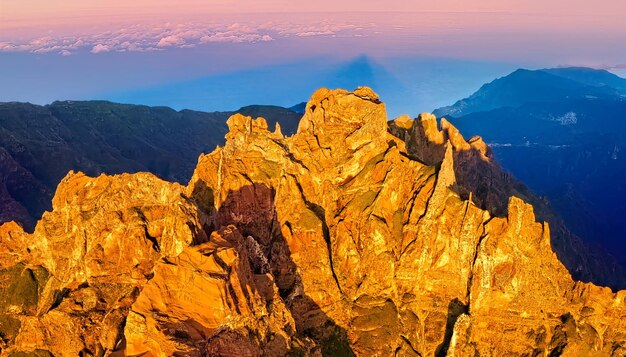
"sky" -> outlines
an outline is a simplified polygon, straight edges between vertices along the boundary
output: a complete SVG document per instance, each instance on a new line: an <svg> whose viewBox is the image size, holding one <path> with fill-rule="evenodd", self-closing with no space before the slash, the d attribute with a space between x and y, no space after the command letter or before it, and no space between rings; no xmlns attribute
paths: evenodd
<svg viewBox="0 0 626 357"><path fill-rule="evenodd" d="M134 15L147 14L169 14L173 12L186 15L192 12L229 13L316 12L356 12L361 11L380 12L385 11L418 12L436 11L445 12L474 12L478 11L495 12L541 13L586 15L590 16L612 14L623 9L623 0L605 0L598 2L575 0L448 0L429 1L421 0L410 1L400 0L389 0L382 2L378 0L346 0L342 1L322 0L305 2L288 0L214 0L210 1L192 0L93 0L89 1L79 0L52 1L46 0L3 0L2 9L5 14L3 17L24 19L28 21L64 14L71 16L77 16L97 14L107 16L122 12Z"/></svg>
<svg viewBox="0 0 626 357"><path fill-rule="evenodd" d="M164 0L86 1L0 0L0 101L27 101L39 104L66 99L106 99L125 102L205 110L231 110L247 104L274 104L288 106L306 100L317 87L370 85L381 94L391 116L403 113L415 114L449 104L472 93L482 84L520 67L533 68L573 65L605 68L623 75L626 61L626 21L622 20L626 5L622 0L588 1L490 0L476 1L444 0L436 1L366 0L328 1L245 0L233 1Z"/></svg>

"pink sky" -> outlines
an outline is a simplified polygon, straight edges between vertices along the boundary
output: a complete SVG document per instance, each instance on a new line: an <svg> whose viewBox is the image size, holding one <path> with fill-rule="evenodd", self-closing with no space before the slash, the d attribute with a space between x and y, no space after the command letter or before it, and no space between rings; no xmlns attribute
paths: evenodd
<svg viewBox="0 0 626 357"><path fill-rule="evenodd" d="M302 50L310 49L305 40L312 36L325 38L321 45L311 49L317 54L330 53L347 57L364 53L374 56L393 56L404 55L504 61L545 66L565 64L611 68L626 63L626 48L622 45L626 35L626 0L603 0L594 2L586 0L450 0L427 1L391 0L316 0L307 2L288 0L177 0L71 0L61 1L39 0L0 0L0 52L55 53L66 57L83 51L93 53L162 51L212 46L216 43L265 43L301 38ZM353 37L349 47L332 39Z"/></svg>
<svg viewBox="0 0 626 357"><path fill-rule="evenodd" d="M478 11L497 12L531 13L536 14L573 15L593 16L604 15L623 15L626 9L626 3L622 0L605 0L599 1L577 0L445 0L432 1L381 0L318 0L305 2L289 0L213 0L209 1L189 0L89 0L69 0L61 1L39 0L0 0L0 19L2 23L13 22L34 23L38 21L62 18L76 18L95 15L107 17L119 15L126 16L172 14L182 15L203 13L271 12L325 12L348 11L402 11L419 12L423 11L466 12Z"/></svg>
<svg viewBox="0 0 626 357"><path fill-rule="evenodd" d="M323 13L352 12L345 15L335 16L336 22L348 17L358 23L358 12L370 12L364 17L380 26L390 27L397 24L416 33L444 35L462 28L461 34L451 33L451 41L460 35L489 37L491 33L497 34L510 33L511 42L541 40L536 34L547 34L568 41L572 38L597 42L607 37L626 38L626 22L622 19L626 11L626 0L603 0L599 1L577 0L443 0L434 1L414 0L320 0L309 1L275 0L118 0L0 0L0 51L3 43L14 43L43 39L49 36L97 34L133 25L155 26L159 24L171 23L223 21L223 23L273 21L277 18L265 13L286 13L299 12L298 16L281 18L297 23L314 23L316 19L324 19ZM431 23L435 17L432 13L454 13L454 23ZM372 13L383 12L397 12L399 16L372 16ZM235 18L243 13L254 14L245 18Z"/></svg>

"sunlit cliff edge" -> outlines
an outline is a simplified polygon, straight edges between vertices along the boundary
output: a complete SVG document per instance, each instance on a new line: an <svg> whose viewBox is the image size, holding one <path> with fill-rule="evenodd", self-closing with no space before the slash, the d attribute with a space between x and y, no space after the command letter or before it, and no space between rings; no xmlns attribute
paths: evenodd
<svg viewBox="0 0 626 357"><path fill-rule="evenodd" d="M496 356L511 355L622 356L626 354L626 293L575 281L552 250L548 223L537 222L532 206L517 197L503 197L499 183L483 186L471 178L493 168L490 150L480 138L465 139L449 122L425 114L415 121L403 116L388 124L384 105L368 87L353 91L319 89L309 101L296 134L286 138L278 127L270 132L265 120L236 115L230 117L226 145L201 158L187 187L144 173L91 178L71 171L59 185L53 201L53 210L44 214L31 235L12 222L0 226L0 354L10 356L123 356L260 356L296 355L423 356Z"/></svg>

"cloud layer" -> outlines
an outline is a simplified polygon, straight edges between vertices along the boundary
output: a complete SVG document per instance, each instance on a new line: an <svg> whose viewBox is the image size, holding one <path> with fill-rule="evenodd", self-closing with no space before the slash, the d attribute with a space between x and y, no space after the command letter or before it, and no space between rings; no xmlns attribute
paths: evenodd
<svg viewBox="0 0 626 357"><path fill-rule="evenodd" d="M366 27L372 27L374 24L364 24L334 23L327 21L311 24L305 24L268 22L254 24L230 23L226 24L180 23L176 24L170 23L158 25L134 25L101 32L70 36L59 36L49 35L27 40L8 41L0 42L0 52L58 53L63 56L68 56L78 51L87 50L93 54L99 54L109 52L140 52L164 50L174 48L189 48L216 43L248 43L267 42L282 38L293 37L336 36L342 34L352 36L362 36L362 30Z"/></svg>

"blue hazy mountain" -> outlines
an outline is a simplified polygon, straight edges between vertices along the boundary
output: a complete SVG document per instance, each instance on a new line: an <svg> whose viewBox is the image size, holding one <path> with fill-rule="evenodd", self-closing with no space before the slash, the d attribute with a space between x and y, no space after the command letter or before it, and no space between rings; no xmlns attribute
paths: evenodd
<svg viewBox="0 0 626 357"><path fill-rule="evenodd" d="M571 230L590 243L599 245L626 263L626 160L626 80L605 71L583 68L560 68L535 71L519 70L485 85L470 97L434 112L447 116L466 136L480 135L489 143L502 166L540 195L546 197Z"/></svg>
<svg viewBox="0 0 626 357"><path fill-rule="evenodd" d="M622 99L626 93L626 80L605 71L585 68L558 68L556 69L534 70L519 69L508 75L486 84L469 97L459 100L455 104L435 110L434 115L443 116L460 117L474 112L485 111L503 107L517 107L526 103L541 102L545 103L565 100L588 99L601 98L599 99L617 100Z"/></svg>
<svg viewBox="0 0 626 357"><path fill-rule="evenodd" d="M619 90L622 94L626 93L626 79L620 77L608 71L582 67L565 67L561 68L543 69L544 72L552 74L597 87L602 87L607 86Z"/></svg>
<svg viewBox="0 0 626 357"><path fill-rule="evenodd" d="M302 102L288 108L289 109L295 112L300 114L304 114L306 107L307 102Z"/></svg>

